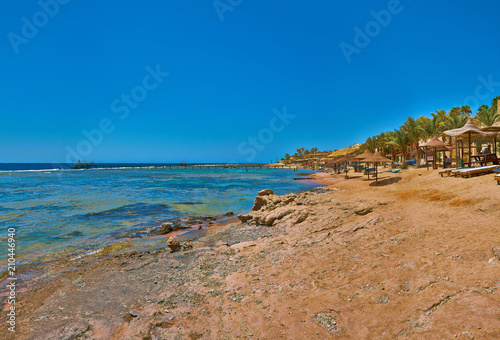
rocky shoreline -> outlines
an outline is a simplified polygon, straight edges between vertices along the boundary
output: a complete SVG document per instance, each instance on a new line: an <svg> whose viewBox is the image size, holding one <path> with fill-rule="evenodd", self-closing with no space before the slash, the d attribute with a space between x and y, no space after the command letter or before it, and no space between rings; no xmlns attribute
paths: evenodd
<svg viewBox="0 0 500 340"><path fill-rule="evenodd" d="M267 189L260 192L250 213L238 216L237 220L208 227L203 236L174 251L167 247L144 252L118 247L72 261L60 261L51 265L19 294L19 338L30 339L236 339L425 338L499 338L498 317L500 310L500 257L499 204L494 200L496 187L484 176L460 182L451 195L449 187L454 178L439 179L434 173L420 170L405 172L375 188L362 177L343 180L324 174L318 174L317 179L332 186L279 197ZM1 332L6 334L5 317L3 312Z"/></svg>

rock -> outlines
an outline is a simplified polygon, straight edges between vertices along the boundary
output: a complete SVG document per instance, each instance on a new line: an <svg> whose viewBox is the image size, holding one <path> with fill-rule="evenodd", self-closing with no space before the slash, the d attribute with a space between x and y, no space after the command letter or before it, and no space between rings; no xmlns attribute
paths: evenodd
<svg viewBox="0 0 500 340"><path fill-rule="evenodd" d="M203 227L200 225L198 228L198 230L203 230Z"/></svg>
<svg viewBox="0 0 500 340"><path fill-rule="evenodd" d="M187 242L184 242L181 246L183 250L185 250L192 249L193 247L192 243L189 241L185 241Z"/></svg>
<svg viewBox="0 0 500 340"><path fill-rule="evenodd" d="M216 247L227 247L230 245L226 242L221 240L216 243Z"/></svg>
<svg viewBox="0 0 500 340"><path fill-rule="evenodd" d="M283 199L280 201L286 205L289 204L295 200L295 197L287 197Z"/></svg>
<svg viewBox="0 0 500 340"><path fill-rule="evenodd" d="M294 222L291 223L296 224L297 224L301 223L305 221L309 215L310 214L306 211L304 211L300 213L297 218Z"/></svg>
<svg viewBox="0 0 500 340"><path fill-rule="evenodd" d="M256 247L257 245L258 244L254 241L246 241L248 242L243 242L234 244L229 247L234 250L235 250L236 253L246 250L248 248Z"/></svg>
<svg viewBox="0 0 500 340"><path fill-rule="evenodd" d="M173 227L171 223L165 223L161 225L159 232L162 235L169 233L173 231Z"/></svg>
<svg viewBox="0 0 500 340"><path fill-rule="evenodd" d="M289 214L293 212L295 210L289 209L285 209L281 208L275 210L266 216L264 220L264 224L270 226L277 220L279 220Z"/></svg>
<svg viewBox="0 0 500 340"><path fill-rule="evenodd" d="M241 214L236 217L242 222L245 223L253 218L253 216L249 214Z"/></svg>
<svg viewBox="0 0 500 340"><path fill-rule="evenodd" d="M167 234L173 231L179 230L182 229L189 229L189 227L185 226L182 225L176 222L170 222L166 223L163 223L160 228L159 233L161 235Z"/></svg>
<svg viewBox="0 0 500 340"><path fill-rule="evenodd" d="M373 210L372 208L365 208L363 209L357 210L356 209L355 214L362 216L366 215L374 211Z"/></svg>
<svg viewBox="0 0 500 340"><path fill-rule="evenodd" d="M500 245L494 245L492 248L493 255L499 260L500 260Z"/></svg>
<svg viewBox="0 0 500 340"><path fill-rule="evenodd" d="M257 211L261 209L261 208L267 204L267 200L259 196L256 196L255 198L254 205L251 210L253 211Z"/></svg>
<svg viewBox="0 0 500 340"><path fill-rule="evenodd" d="M265 220L265 215L263 214L252 214L253 218L254 222L255 220L256 225L263 225Z"/></svg>
<svg viewBox="0 0 500 340"><path fill-rule="evenodd" d="M258 192L259 197L260 196L274 195L272 194L274 194L273 190L269 189L264 189Z"/></svg>
<svg viewBox="0 0 500 340"><path fill-rule="evenodd" d="M171 250L171 252L175 252L177 250L181 247L180 243L176 236L172 236L168 239L167 244L167 245Z"/></svg>
<svg viewBox="0 0 500 340"><path fill-rule="evenodd" d="M91 338L94 334L92 327L89 322L83 321L77 321L79 322L72 323L68 325L61 327L45 335L40 338L51 339L78 339Z"/></svg>
<svg viewBox="0 0 500 340"><path fill-rule="evenodd" d="M234 214L231 210L231 212L228 212L223 215L225 216L234 216Z"/></svg>
<svg viewBox="0 0 500 340"><path fill-rule="evenodd" d="M267 202L271 201L273 204L277 204L281 203L281 198L277 195L270 195L266 198L269 201Z"/></svg>

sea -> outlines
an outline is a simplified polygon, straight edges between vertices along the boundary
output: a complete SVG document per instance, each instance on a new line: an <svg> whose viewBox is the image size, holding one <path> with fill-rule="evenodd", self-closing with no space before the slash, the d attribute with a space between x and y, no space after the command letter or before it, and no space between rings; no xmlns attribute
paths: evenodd
<svg viewBox="0 0 500 340"><path fill-rule="evenodd" d="M0 239L3 244L0 248L7 249L8 231L15 230L16 260L18 264L40 261L52 255L61 254L76 257L97 252L103 247L127 240L151 248L165 246L166 238L150 237L146 231L163 223L188 217L221 216L232 211L235 215L250 211L258 190L269 188L279 195L308 190L318 185L311 181L295 180L304 170L295 171L288 169L254 169L212 168L201 166L195 169L169 168L169 164L131 164L113 165L99 164L96 168L73 170L69 164L54 166L50 164L0 164ZM7 263L7 251L0 252L0 261Z"/></svg>

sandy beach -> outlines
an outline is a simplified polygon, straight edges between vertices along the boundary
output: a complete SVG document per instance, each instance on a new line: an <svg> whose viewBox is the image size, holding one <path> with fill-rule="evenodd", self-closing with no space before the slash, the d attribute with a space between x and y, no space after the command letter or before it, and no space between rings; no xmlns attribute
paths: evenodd
<svg viewBox="0 0 500 340"><path fill-rule="evenodd" d="M99 253L72 260L59 260L31 269L34 274L28 285L18 287L18 339L363 339L424 338L491 339L500 337L500 244L498 187L491 174L470 178L440 177L436 171L428 171L424 168L381 175L378 184L357 173L350 173L350 177L320 173L313 175L317 182L327 186L299 194L258 196L253 211L227 223L212 226L198 239L183 249L172 253L168 247L152 251L138 252L129 245L110 247ZM1 334L7 334L5 313L1 313Z"/></svg>

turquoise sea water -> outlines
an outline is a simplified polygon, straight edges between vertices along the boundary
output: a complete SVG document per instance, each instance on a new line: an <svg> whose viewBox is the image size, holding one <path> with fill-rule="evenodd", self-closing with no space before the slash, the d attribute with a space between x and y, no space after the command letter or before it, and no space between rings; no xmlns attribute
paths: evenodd
<svg viewBox="0 0 500 340"><path fill-rule="evenodd" d="M216 216L231 211L236 214L249 211L258 190L269 187L279 194L307 190L317 185L310 182L293 180L297 173L290 170L266 169L250 171L231 169L176 170L172 169L70 170L55 171L49 169L33 171L0 171L0 207L1 239L7 248L7 228L15 228L17 240L17 262L23 262L60 251L93 251L103 246L122 240L125 235L136 230L144 230L152 226L157 226L163 222L185 216ZM0 258L5 259L8 253L2 252ZM142 242L145 237L141 237L133 242Z"/></svg>

